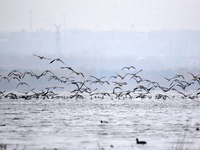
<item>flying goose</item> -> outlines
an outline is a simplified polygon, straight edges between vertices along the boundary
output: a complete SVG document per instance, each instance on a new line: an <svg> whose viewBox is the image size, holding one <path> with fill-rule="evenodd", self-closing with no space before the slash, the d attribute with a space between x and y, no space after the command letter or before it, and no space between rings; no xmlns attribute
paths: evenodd
<svg viewBox="0 0 200 150"><path fill-rule="evenodd" d="M124 67L120 70L123 71L121 70L128 69L129 70L131 68L135 69L135 67L134 66L130 66L128 67Z"/></svg>
<svg viewBox="0 0 200 150"><path fill-rule="evenodd" d="M51 64L55 61L59 61L66 65L60 58L55 58L57 59L53 59L50 63Z"/></svg>
<svg viewBox="0 0 200 150"><path fill-rule="evenodd" d="M35 56L39 58L39 59L43 59L52 60L50 58L46 58L46 57L33 54Z"/></svg>

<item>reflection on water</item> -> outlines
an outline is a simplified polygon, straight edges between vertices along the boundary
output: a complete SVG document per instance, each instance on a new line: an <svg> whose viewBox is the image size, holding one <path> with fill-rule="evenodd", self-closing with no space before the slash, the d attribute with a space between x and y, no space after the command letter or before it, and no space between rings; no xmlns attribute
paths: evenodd
<svg viewBox="0 0 200 150"><path fill-rule="evenodd" d="M18 100L0 99L0 138L1 148L6 144L6 149L56 149L62 149L77 150L88 149L92 150L107 149L135 149L149 149L153 150L158 149L177 149L177 146L184 146L184 148L195 149L199 149L200 137L200 132L195 129L200 126L200 103L199 99L190 100L186 99L154 100L145 99L129 100L131 99L123 100L97 99L68 100ZM136 144L136 138L146 141L147 145L140 145Z"/></svg>

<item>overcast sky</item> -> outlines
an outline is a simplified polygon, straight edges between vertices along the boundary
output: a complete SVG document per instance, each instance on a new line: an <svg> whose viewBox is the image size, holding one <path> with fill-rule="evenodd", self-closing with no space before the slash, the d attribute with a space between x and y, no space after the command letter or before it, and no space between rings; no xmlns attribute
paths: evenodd
<svg viewBox="0 0 200 150"><path fill-rule="evenodd" d="M200 0L0 0L0 31L17 31L23 29L30 31L31 29L31 10L32 12L32 30L34 31L40 29L55 30L54 24L61 25L61 30L74 29L89 29L94 31L103 30L120 30L129 31L133 30L146 32L154 30L160 30L165 29L176 30L183 29L200 30Z"/></svg>

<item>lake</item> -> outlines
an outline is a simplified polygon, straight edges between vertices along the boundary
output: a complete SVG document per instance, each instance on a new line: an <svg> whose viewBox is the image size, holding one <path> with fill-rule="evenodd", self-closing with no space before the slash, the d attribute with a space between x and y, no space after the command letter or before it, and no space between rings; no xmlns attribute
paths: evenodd
<svg viewBox="0 0 200 150"><path fill-rule="evenodd" d="M75 99L52 99L38 100L34 99L30 100L19 99L15 100L9 99L0 99L0 142L1 146L6 146L6 150L20 150L25 149L32 150L38 149L77 150L81 150L85 149L92 150L109 150L113 149L126 150L141 150L145 149L150 150L167 150L190 149L195 150L200 149L200 132L196 129L200 127L200 99L181 99L177 98L166 99L168 100L158 99L139 99L112 99L108 98L102 99L98 98ZM136 144L136 138L142 141L147 141L146 145Z"/></svg>

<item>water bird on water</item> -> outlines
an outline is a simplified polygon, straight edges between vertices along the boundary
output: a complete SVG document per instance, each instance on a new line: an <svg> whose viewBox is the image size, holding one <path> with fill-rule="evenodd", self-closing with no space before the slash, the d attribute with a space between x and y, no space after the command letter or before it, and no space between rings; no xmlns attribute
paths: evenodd
<svg viewBox="0 0 200 150"><path fill-rule="evenodd" d="M108 121L101 120L100 122L103 123L108 123Z"/></svg>
<svg viewBox="0 0 200 150"><path fill-rule="evenodd" d="M145 141L139 141L138 137L137 139L136 137L136 143L139 144L147 144L147 142Z"/></svg>

